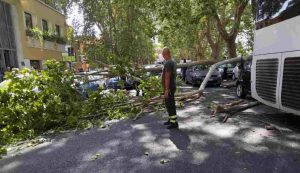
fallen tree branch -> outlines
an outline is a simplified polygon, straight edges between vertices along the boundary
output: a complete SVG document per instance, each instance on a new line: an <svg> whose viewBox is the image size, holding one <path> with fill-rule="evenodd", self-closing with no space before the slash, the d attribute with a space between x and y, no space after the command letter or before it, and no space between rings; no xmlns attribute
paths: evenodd
<svg viewBox="0 0 300 173"><path fill-rule="evenodd" d="M197 91L188 92L184 93L176 93L175 96L175 100L178 101L185 101L183 102L193 101L199 99L203 94L205 88L209 80L216 69L219 65L235 62L240 61L241 58L235 58L227 60L216 63L210 67L210 69L201 85ZM124 107L124 105L131 105L136 108L140 108L142 110L150 106L160 105L163 104L164 100L163 96L157 96L147 101L139 100L141 99L134 100L127 103L116 106L113 106L113 109L119 108L118 106L122 107ZM179 64L176 68L187 67L192 66L200 64L210 63L213 61L198 61L198 62ZM96 115L87 116L82 118L93 118L101 116L106 113L107 113L107 108L105 113L102 112ZM157 67L146 70L146 71L150 70L157 71L161 71L161 67L157 68ZM139 116L143 113L139 113L138 116Z"/></svg>
<svg viewBox="0 0 300 173"><path fill-rule="evenodd" d="M181 63L176 65L177 68L191 67L197 65L209 65L217 63L217 61L207 60L204 60L200 61L185 63ZM158 64L154 64L156 65L152 65L155 67L144 67L144 70L148 72L157 72L162 71L162 69L163 65Z"/></svg>
<svg viewBox="0 0 300 173"><path fill-rule="evenodd" d="M239 112L242 112L243 111L259 105L261 104L260 102L256 101L243 105L239 105L234 107L232 107L229 109L227 109L228 115L225 116L223 120L223 123L227 122L228 118L234 115Z"/></svg>

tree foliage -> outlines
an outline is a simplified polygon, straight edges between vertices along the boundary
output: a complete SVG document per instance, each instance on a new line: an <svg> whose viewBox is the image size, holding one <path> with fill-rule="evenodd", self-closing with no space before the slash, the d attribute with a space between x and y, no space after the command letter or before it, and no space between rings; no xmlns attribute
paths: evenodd
<svg viewBox="0 0 300 173"><path fill-rule="evenodd" d="M1 146L19 140L31 138L48 130L75 128L83 128L98 121L89 121L81 118L90 115L98 115L97 120L103 120L130 116L137 111L128 104L129 99L124 91L120 91L116 92L110 91L103 92L101 88L96 92L91 93L88 100L83 99L82 95L78 92L74 76L70 71L66 69L63 63L55 61L48 61L46 64L47 68L39 72L25 68L21 70L15 70L6 74L6 81L5 86L0 87L0 153L5 150L1 150ZM116 104L124 104L124 107L117 107Z"/></svg>
<svg viewBox="0 0 300 173"><path fill-rule="evenodd" d="M253 17L249 1L245 0L233 0L229 1L217 0L210 1L200 0L185 0L181 1L152 1L155 7L155 14L157 17L159 25L159 38L162 43L169 46L175 50L176 54L182 58L197 59L207 59L211 58L215 59L219 59L225 56L233 57L237 56L237 52L243 55L251 52L253 36Z"/></svg>
<svg viewBox="0 0 300 173"><path fill-rule="evenodd" d="M119 58L129 58L130 62L145 62L153 56L153 46L152 39L154 36L154 31L153 16L150 10L142 1L138 0L85 0L79 3L83 11L86 23L85 26L85 30L88 34L92 25L93 27L95 24L101 33L101 38L102 42L99 42L98 45L93 45L89 47L91 51L100 51L107 55L109 51L110 53ZM105 61L111 56L106 57L99 57L100 60Z"/></svg>
<svg viewBox="0 0 300 173"><path fill-rule="evenodd" d="M84 14L85 35L95 35L94 28L95 24L101 33L101 41L88 46L88 57L93 60L97 59L102 62L108 62L114 58L122 58L126 57L132 63L144 63L149 62L153 59L154 45L154 38L164 45L171 47L176 56L182 58L189 58L194 60L205 59L219 59L225 57L234 57L238 55L245 55L251 53L253 42L253 21L255 14L255 9L256 1L244 0L231 0L227 1L221 0L184 0L180 1L162 0L67 0L59 1L53 0L43 0L53 6L62 7L67 8L71 1L79 4Z"/></svg>

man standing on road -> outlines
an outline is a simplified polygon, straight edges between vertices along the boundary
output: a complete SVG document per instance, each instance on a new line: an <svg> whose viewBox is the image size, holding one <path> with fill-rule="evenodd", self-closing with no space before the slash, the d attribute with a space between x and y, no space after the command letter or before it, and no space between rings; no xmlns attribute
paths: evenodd
<svg viewBox="0 0 300 173"><path fill-rule="evenodd" d="M176 89L176 63L172 60L171 55L170 49L165 47L162 52L163 57L166 61L163 68L162 79L162 84L164 93L165 105L167 109L169 115L169 119L168 121L164 123L164 125L168 125L168 129L178 128L177 116L176 109L175 101L174 97Z"/></svg>
<svg viewBox="0 0 300 173"><path fill-rule="evenodd" d="M183 67L181 70L182 72L182 76L184 82L186 78L186 75L187 67ZM186 63L186 59L185 60L184 58L183 63Z"/></svg>

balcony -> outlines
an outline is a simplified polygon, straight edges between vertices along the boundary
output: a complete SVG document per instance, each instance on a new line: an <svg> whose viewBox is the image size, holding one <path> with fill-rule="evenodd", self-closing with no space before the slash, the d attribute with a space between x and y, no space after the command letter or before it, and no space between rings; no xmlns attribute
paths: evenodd
<svg viewBox="0 0 300 173"><path fill-rule="evenodd" d="M65 48L66 42L66 38L57 36L58 35L47 33L49 32L43 32L37 29L29 29L31 30L26 30L27 42L30 47L37 48L42 48L44 49L56 51L63 52ZM42 40L42 44L41 42Z"/></svg>

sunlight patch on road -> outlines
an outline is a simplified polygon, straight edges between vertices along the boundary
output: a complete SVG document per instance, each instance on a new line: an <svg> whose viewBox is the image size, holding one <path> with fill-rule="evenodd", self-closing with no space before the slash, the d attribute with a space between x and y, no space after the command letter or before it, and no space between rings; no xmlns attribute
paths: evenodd
<svg viewBox="0 0 300 173"><path fill-rule="evenodd" d="M120 140L112 140L107 142L106 141L105 146L110 147L116 147L121 144Z"/></svg>
<svg viewBox="0 0 300 173"><path fill-rule="evenodd" d="M138 142L142 143L146 151L150 153L151 155L162 156L168 156L168 158L173 158L177 157L177 152L179 151L175 145L170 141L169 136L165 138L157 137L159 136L155 135L150 131L143 131L141 136L138 140Z"/></svg>
<svg viewBox="0 0 300 173"><path fill-rule="evenodd" d="M42 150L38 153L45 154L46 154L54 151L58 149L59 148L60 148L64 147L69 140L68 138L63 138L59 140L52 143L50 142L45 143L37 147L50 147L45 149L46 150Z"/></svg>
<svg viewBox="0 0 300 173"><path fill-rule="evenodd" d="M239 147L246 151L253 153L258 153L258 154L270 152L270 150L266 145L262 144L251 144L240 142L239 145Z"/></svg>
<svg viewBox="0 0 300 173"><path fill-rule="evenodd" d="M145 124L134 124L136 125L131 125L133 129L142 130L147 130L148 129Z"/></svg>
<svg viewBox="0 0 300 173"><path fill-rule="evenodd" d="M185 113L198 112L201 108L205 108L204 107L200 105L198 106L191 106L186 108L182 111L180 112Z"/></svg>
<svg viewBox="0 0 300 173"><path fill-rule="evenodd" d="M257 144L261 143L267 134L266 133L266 129L260 128L253 128L252 130L248 131L242 139L243 142L250 144Z"/></svg>
<svg viewBox="0 0 300 173"><path fill-rule="evenodd" d="M234 136L234 134L240 129L237 126L224 124L213 124L211 125L205 125L201 128L205 131L221 138L230 138Z"/></svg>
<svg viewBox="0 0 300 173"><path fill-rule="evenodd" d="M215 123L209 124L205 124L202 122L197 121L194 121L190 122L186 122L185 124L181 125L181 128L186 129L197 129L205 132L216 136L222 138L230 138L234 136L234 135L239 129L238 127L234 125L224 124Z"/></svg>
<svg viewBox="0 0 300 173"><path fill-rule="evenodd" d="M291 141L287 141L285 142L284 142L287 147L290 147L296 149L300 149L300 144L296 142Z"/></svg>
<svg viewBox="0 0 300 173"><path fill-rule="evenodd" d="M199 165L202 163L207 159L208 159L209 155L208 153L200 151L193 151L193 152L192 154L194 159L193 159L192 163Z"/></svg>
<svg viewBox="0 0 300 173"><path fill-rule="evenodd" d="M0 172L12 172L12 170L13 170L22 164L21 163L20 161L15 161L10 163L9 163L4 166L1 168L0 167Z"/></svg>
<svg viewBox="0 0 300 173"><path fill-rule="evenodd" d="M146 143L152 141L153 141L157 138L149 131L143 131L145 132L141 132L143 133L142 137L140 137L138 141L142 143Z"/></svg>

